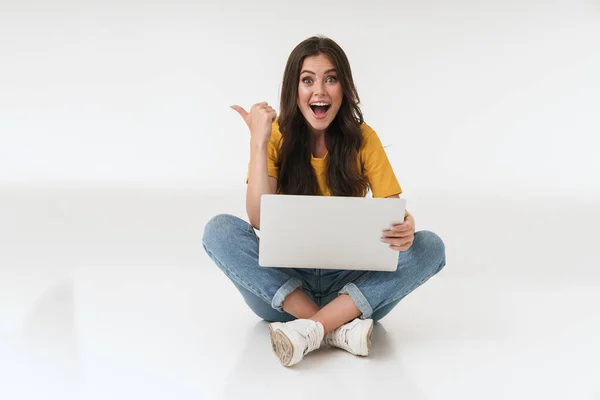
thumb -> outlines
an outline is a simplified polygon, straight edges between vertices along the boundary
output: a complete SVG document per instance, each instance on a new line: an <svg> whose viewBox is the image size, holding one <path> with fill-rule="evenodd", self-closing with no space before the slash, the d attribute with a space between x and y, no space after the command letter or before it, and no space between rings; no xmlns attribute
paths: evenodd
<svg viewBox="0 0 600 400"><path fill-rule="evenodd" d="M243 119L246 120L248 113L244 108L238 105L233 105L229 107L231 108L238 112Z"/></svg>

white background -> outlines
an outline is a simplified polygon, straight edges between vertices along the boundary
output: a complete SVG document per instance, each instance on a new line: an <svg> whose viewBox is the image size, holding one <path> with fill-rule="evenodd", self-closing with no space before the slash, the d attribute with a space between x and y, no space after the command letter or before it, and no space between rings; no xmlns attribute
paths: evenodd
<svg viewBox="0 0 600 400"><path fill-rule="evenodd" d="M316 388L325 397L365 397L379 391L409 399L502 399L561 398L598 399L600 261L596 251L600 213L600 142L600 3L596 1L314 1L292 2L264 1L27 1L0 0L0 397L9 399L204 398L294 398L316 393L288 388ZM375 329L373 355L365 360L327 350L303 361L294 372L281 367L270 351L267 329L247 308L233 286L205 254L201 245L203 225L216 213L230 213L245 218L244 201L249 135L243 120L228 106L268 101L277 109L285 61L296 44L315 33L330 36L347 52L366 121L379 133L419 228L436 231L445 241L448 263L443 272L407 298Z"/></svg>
<svg viewBox="0 0 600 400"><path fill-rule="evenodd" d="M600 5L593 1L534 2L466 1L384 2L372 1L279 3L275 1L171 2L22 2L2 0L0 11L0 182L166 182L183 181L195 185L237 185L244 177L248 159L246 126L229 106L236 103L248 108L255 102L268 101L278 109L280 84L287 56L298 42L314 34L326 34L342 45L350 60L366 120L381 136L405 191L434 190L488 194L520 198L524 196L587 198L600 196L598 146L600 94Z"/></svg>

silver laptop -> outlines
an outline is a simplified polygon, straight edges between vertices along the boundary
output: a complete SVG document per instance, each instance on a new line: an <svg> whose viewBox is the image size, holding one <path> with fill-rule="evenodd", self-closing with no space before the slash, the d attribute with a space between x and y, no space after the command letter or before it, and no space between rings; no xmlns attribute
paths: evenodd
<svg viewBox="0 0 600 400"><path fill-rule="evenodd" d="M264 267L396 271L399 252L391 249L388 244L381 242L382 231L394 224L403 222L406 205L406 199L390 198L373 198L317 196L275 195L263 195L261 199L259 254L259 265Z"/></svg>

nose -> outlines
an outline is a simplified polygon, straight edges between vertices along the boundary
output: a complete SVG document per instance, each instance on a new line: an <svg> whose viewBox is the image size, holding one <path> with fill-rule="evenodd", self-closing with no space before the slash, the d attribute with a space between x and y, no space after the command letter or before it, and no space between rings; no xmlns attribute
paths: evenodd
<svg viewBox="0 0 600 400"><path fill-rule="evenodd" d="M319 95L323 95L326 94L326 90L325 81L321 80L318 84L315 85L315 89L314 91L316 96L319 97Z"/></svg>

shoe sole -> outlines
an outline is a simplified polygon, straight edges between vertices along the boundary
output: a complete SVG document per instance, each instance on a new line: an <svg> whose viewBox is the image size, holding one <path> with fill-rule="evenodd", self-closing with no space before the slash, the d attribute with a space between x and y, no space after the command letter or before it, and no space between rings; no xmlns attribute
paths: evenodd
<svg viewBox="0 0 600 400"><path fill-rule="evenodd" d="M272 347L275 353L279 359L282 365L288 367L292 359L293 353L293 345L286 335L284 335L280 330L275 330L269 326L270 331L270 335Z"/></svg>
<svg viewBox="0 0 600 400"><path fill-rule="evenodd" d="M365 355L367 357L371 350L371 341L372 333L374 325L373 321L371 319L369 330L367 334L367 352Z"/></svg>
<svg viewBox="0 0 600 400"><path fill-rule="evenodd" d="M269 330L270 338L272 346L274 352L277 353L275 344L274 339L274 335L275 331L271 325L269 325Z"/></svg>

